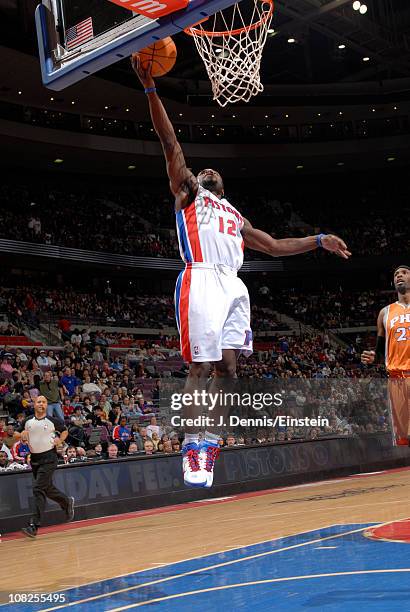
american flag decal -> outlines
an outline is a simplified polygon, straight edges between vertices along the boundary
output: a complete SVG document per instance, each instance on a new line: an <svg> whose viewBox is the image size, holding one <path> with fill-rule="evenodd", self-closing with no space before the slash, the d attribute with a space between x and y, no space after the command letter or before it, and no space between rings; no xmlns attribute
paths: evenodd
<svg viewBox="0 0 410 612"><path fill-rule="evenodd" d="M67 29L65 34L66 36L66 47L68 51L86 42L94 37L93 28L92 18L88 16L88 18L77 24Z"/></svg>

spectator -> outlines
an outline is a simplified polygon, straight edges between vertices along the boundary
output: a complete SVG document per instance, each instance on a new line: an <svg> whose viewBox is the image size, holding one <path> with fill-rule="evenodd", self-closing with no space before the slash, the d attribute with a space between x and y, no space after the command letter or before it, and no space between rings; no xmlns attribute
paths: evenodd
<svg viewBox="0 0 410 612"><path fill-rule="evenodd" d="M40 394L46 397L48 403L47 408L47 416L52 417L54 416L64 422L64 414L61 406L62 392L62 386L55 380L53 378L51 371L46 371L44 375L43 381L40 382L39 387Z"/></svg>
<svg viewBox="0 0 410 612"><path fill-rule="evenodd" d="M15 471L24 469L28 469L29 466L26 464L18 464L20 463L10 461L9 457L8 457L7 453L1 450L0 453L0 473L5 472Z"/></svg>
<svg viewBox="0 0 410 612"><path fill-rule="evenodd" d="M134 455L138 455L139 453L138 447L136 443L135 442L131 442L129 445L127 455L131 455L130 456Z"/></svg>
<svg viewBox="0 0 410 612"><path fill-rule="evenodd" d="M97 363L100 364L104 361L104 356L101 351L101 347L97 345L92 355L92 360Z"/></svg>
<svg viewBox="0 0 410 612"><path fill-rule="evenodd" d="M13 457L12 456L11 450L3 443L0 447L0 451L5 453L10 461L12 461Z"/></svg>
<svg viewBox="0 0 410 612"><path fill-rule="evenodd" d="M62 408L65 419L69 419L72 415L74 413L75 407L71 404L70 399L69 397L65 397L63 401L63 403Z"/></svg>
<svg viewBox="0 0 410 612"><path fill-rule="evenodd" d="M118 425L121 417L121 408L120 404L113 404L112 409L109 414L109 420L113 426Z"/></svg>
<svg viewBox="0 0 410 612"><path fill-rule="evenodd" d="M152 434L155 432L159 437L160 428L157 423L157 420L155 416L152 416L150 420L150 425L148 425L147 429L146 427L147 435L152 438Z"/></svg>
<svg viewBox="0 0 410 612"><path fill-rule="evenodd" d="M101 392L101 388L96 383L92 382L90 376L86 375L84 379L84 382L82 386L82 392L88 394L93 394L95 393L100 394Z"/></svg>
<svg viewBox="0 0 410 612"><path fill-rule="evenodd" d="M76 456L78 461L87 461L87 455L86 450L82 447L77 447L76 450Z"/></svg>
<svg viewBox="0 0 410 612"><path fill-rule="evenodd" d="M48 358L44 349L42 349L41 348L40 353L36 360L39 366L42 367L49 367L49 363Z"/></svg>
<svg viewBox="0 0 410 612"><path fill-rule="evenodd" d="M154 446L151 440L150 439L146 439L144 442L144 450L146 455L152 455L154 452Z"/></svg>
<svg viewBox="0 0 410 612"><path fill-rule="evenodd" d="M119 454L126 454L131 438L131 431L127 425L127 419L124 415L119 419L119 424L114 427L112 432L112 436L113 442L118 446Z"/></svg>
<svg viewBox="0 0 410 612"><path fill-rule="evenodd" d="M68 446L66 452L67 463L70 463L75 462L77 456L76 447L74 446Z"/></svg>
<svg viewBox="0 0 410 612"><path fill-rule="evenodd" d="M49 350L47 353L47 358L48 364L50 368L55 368L55 367L57 364L57 360L55 359L54 352L53 350Z"/></svg>
<svg viewBox="0 0 410 612"><path fill-rule="evenodd" d="M83 428L86 424L87 422L87 418L84 414L81 408L81 406L76 406L73 413L70 418L70 422L75 426L79 428Z"/></svg>
<svg viewBox="0 0 410 612"><path fill-rule="evenodd" d="M171 441L172 440L168 440L163 443L163 452L168 454L173 452L173 449ZM152 442L151 443L152 445Z"/></svg>
<svg viewBox="0 0 410 612"><path fill-rule="evenodd" d="M110 444L108 447L107 459L116 459L118 456L118 448L115 444Z"/></svg>
<svg viewBox="0 0 410 612"><path fill-rule="evenodd" d="M229 434L226 439L226 445L227 447L231 447L236 446L236 440L234 435L230 434Z"/></svg>
<svg viewBox="0 0 410 612"><path fill-rule="evenodd" d="M77 378L72 371L70 367L66 367L64 370L64 374L61 378L60 381L63 386L64 391L71 399L74 395L78 393L79 383L81 382Z"/></svg>
<svg viewBox="0 0 410 612"><path fill-rule="evenodd" d="M5 444L10 451L16 441L15 433L15 429L13 425L9 423L6 427L6 435L3 439L3 444Z"/></svg>
<svg viewBox="0 0 410 612"><path fill-rule="evenodd" d="M154 445L154 451L156 452L158 449L158 445L160 441L160 439L157 433L154 431L152 434L152 435L151 439Z"/></svg>
<svg viewBox="0 0 410 612"><path fill-rule="evenodd" d="M13 446L11 450L12 456L14 461L18 463L25 464L27 455L30 454L30 449L27 443L25 443L20 440L16 442Z"/></svg>

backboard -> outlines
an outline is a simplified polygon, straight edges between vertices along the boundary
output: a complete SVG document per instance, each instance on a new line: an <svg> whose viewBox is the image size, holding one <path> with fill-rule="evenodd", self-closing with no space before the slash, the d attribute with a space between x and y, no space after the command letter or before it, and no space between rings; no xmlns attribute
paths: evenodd
<svg viewBox="0 0 410 612"><path fill-rule="evenodd" d="M59 91L157 41L180 32L185 28L233 4L236 0L137 0L133 2L129 0L43 0L36 8L36 24L43 84L52 90Z"/></svg>

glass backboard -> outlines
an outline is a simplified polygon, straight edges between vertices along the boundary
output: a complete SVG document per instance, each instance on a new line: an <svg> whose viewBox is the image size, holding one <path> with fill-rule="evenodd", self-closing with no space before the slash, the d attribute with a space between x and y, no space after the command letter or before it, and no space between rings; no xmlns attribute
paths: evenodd
<svg viewBox="0 0 410 612"><path fill-rule="evenodd" d="M181 6L181 0L137 0L133 2L126 0L50 0L43 0L36 10L36 23L42 78L44 85L56 91L61 90L157 41L180 32L185 28L233 4L236 0L190 0L185 8L177 10L163 17L154 17L164 7L171 11L173 5ZM132 6L135 11L117 5L122 3ZM137 10L143 11L146 15L138 14Z"/></svg>

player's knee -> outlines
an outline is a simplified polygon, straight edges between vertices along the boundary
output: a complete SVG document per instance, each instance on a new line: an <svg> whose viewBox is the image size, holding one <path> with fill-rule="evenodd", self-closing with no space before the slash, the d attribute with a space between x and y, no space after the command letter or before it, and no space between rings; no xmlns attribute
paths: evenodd
<svg viewBox="0 0 410 612"><path fill-rule="evenodd" d="M217 377L225 378L230 379L236 378L236 363L220 363L215 365L215 373Z"/></svg>
<svg viewBox="0 0 410 612"><path fill-rule="evenodd" d="M209 377L210 372L211 364L207 362L201 363L191 363L189 373L189 378L206 379Z"/></svg>

